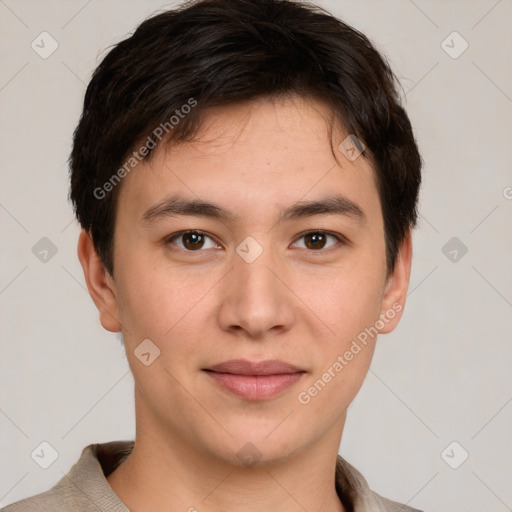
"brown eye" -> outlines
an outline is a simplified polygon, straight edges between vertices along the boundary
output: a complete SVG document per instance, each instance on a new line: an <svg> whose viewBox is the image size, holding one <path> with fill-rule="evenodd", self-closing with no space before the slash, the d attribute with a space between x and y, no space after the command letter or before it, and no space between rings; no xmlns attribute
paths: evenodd
<svg viewBox="0 0 512 512"><path fill-rule="evenodd" d="M202 249L215 248L218 246L211 240L211 238L204 233L197 231L186 231L173 235L167 239L166 244L176 244L180 249L191 252L197 252ZM210 246L207 245L207 240L210 240Z"/></svg>
<svg viewBox="0 0 512 512"><path fill-rule="evenodd" d="M193 250L200 249L204 243L204 235L197 233L190 232L192 233L186 233L182 235L183 244L187 250Z"/></svg>
<svg viewBox="0 0 512 512"><path fill-rule="evenodd" d="M326 240L326 235L323 233L313 233L305 235L305 244L308 249L321 249L324 247Z"/></svg>
<svg viewBox="0 0 512 512"><path fill-rule="evenodd" d="M321 231L313 231L302 235L299 240L304 240L304 248L315 251L318 251L323 249L327 249L336 245L336 243L329 245L331 246L326 247L329 238L333 239L338 243L342 242L341 238L331 234Z"/></svg>

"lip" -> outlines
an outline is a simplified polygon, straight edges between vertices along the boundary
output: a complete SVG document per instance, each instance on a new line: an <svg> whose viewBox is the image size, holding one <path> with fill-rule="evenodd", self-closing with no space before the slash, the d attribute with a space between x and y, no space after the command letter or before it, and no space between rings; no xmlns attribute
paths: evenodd
<svg viewBox="0 0 512 512"><path fill-rule="evenodd" d="M224 362L203 370L212 379L223 388L240 397L250 400L263 400L276 396L300 380L305 371L291 364L278 360L269 360L254 362L239 359Z"/></svg>
<svg viewBox="0 0 512 512"><path fill-rule="evenodd" d="M280 360L266 360L253 362L242 359L238 359L236 360L231 360L209 367L207 370L219 373L225 373L249 376L260 376L284 374L290 374L305 371L295 366Z"/></svg>

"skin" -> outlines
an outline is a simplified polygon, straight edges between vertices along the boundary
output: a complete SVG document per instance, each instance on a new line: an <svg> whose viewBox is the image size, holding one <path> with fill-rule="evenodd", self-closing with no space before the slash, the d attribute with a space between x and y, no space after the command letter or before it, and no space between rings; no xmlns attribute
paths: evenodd
<svg viewBox="0 0 512 512"><path fill-rule="evenodd" d="M316 100L292 97L272 101L268 99L212 110L205 119L195 141L157 148L150 163L142 163L121 182L114 241L114 271L111 277L102 264L86 231L79 236L78 253L89 290L105 330L123 333L127 356L135 380L136 442L132 455L108 477L108 483L133 512L181 510L215 511L296 511L345 510L334 488L335 464L348 406L358 392L368 370L375 347L376 336L307 404L299 403L297 394L311 387L363 331L397 303L405 305L412 255L410 232L402 246L393 274L387 276L383 219L370 163L362 156L350 162L336 147L348 135L339 125L334 128L333 139L337 160L331 148L328 107ZM202 369L230 359L281 359L306 371L298 382L273 398L257 401L240 398L220 388ZM143 213L171 193L190 199L208 200L232 211L238 219L226 221L198 216L169 216L145 224ZM322 199L335 193L343 194L361 207L367 217L362 221L346 215L321 214L278 222L280 211L299 202ZM133 353L144 339L149 339L160 349L160 356L147 367ZM256 260L248 264L235 250L250 235L264 250ZM166 243L169 235L184 230L201 230L207 234L201 247L185 236ZM249 442L257 448L260 459L250 468L236 455ZM345 243L330 236L313 243L303 232L323 230L345 237ZM401 316L401 310L379 330L381 334L393 331Z"/></svg>

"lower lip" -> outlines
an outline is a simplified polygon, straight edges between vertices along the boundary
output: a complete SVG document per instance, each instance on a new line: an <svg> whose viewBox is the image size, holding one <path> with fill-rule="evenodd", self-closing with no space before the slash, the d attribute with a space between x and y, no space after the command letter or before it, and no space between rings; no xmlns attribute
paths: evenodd
<svg viewBox="0 0 512 512"><path fill-rule="evenodd" d="M239 375L224 373L219 373L208 371L206 373L224 388L239 396L249 400L261 400L273 397L277 395L294 384L300 379L304 372L285 374L258 376L253 376Z"/></svg>

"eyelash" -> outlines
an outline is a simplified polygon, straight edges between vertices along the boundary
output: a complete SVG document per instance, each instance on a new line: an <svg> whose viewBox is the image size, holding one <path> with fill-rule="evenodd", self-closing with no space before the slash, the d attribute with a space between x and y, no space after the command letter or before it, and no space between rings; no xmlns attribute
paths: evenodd
<svg viewBox="0 0 512 512"><path fill-rule="evenodd" d="M210 235L205 232L198 230L186 230L184 231L177 232L166 237L164 241L165 245L172 245L172 242L184 235L189 234L195 234L202 235L217 243ZM306 236L313 234L320 234L330 236L334 238L342 245L345 245L349 242L341 235L323 230L310 230L299 235L295 243ZM312 253L323 253L340 247L333 246L326 249L305 249ZM206 249L199 249L195 251L181 248L180 247L172 249L191 254L204 252Z"/></svg>

